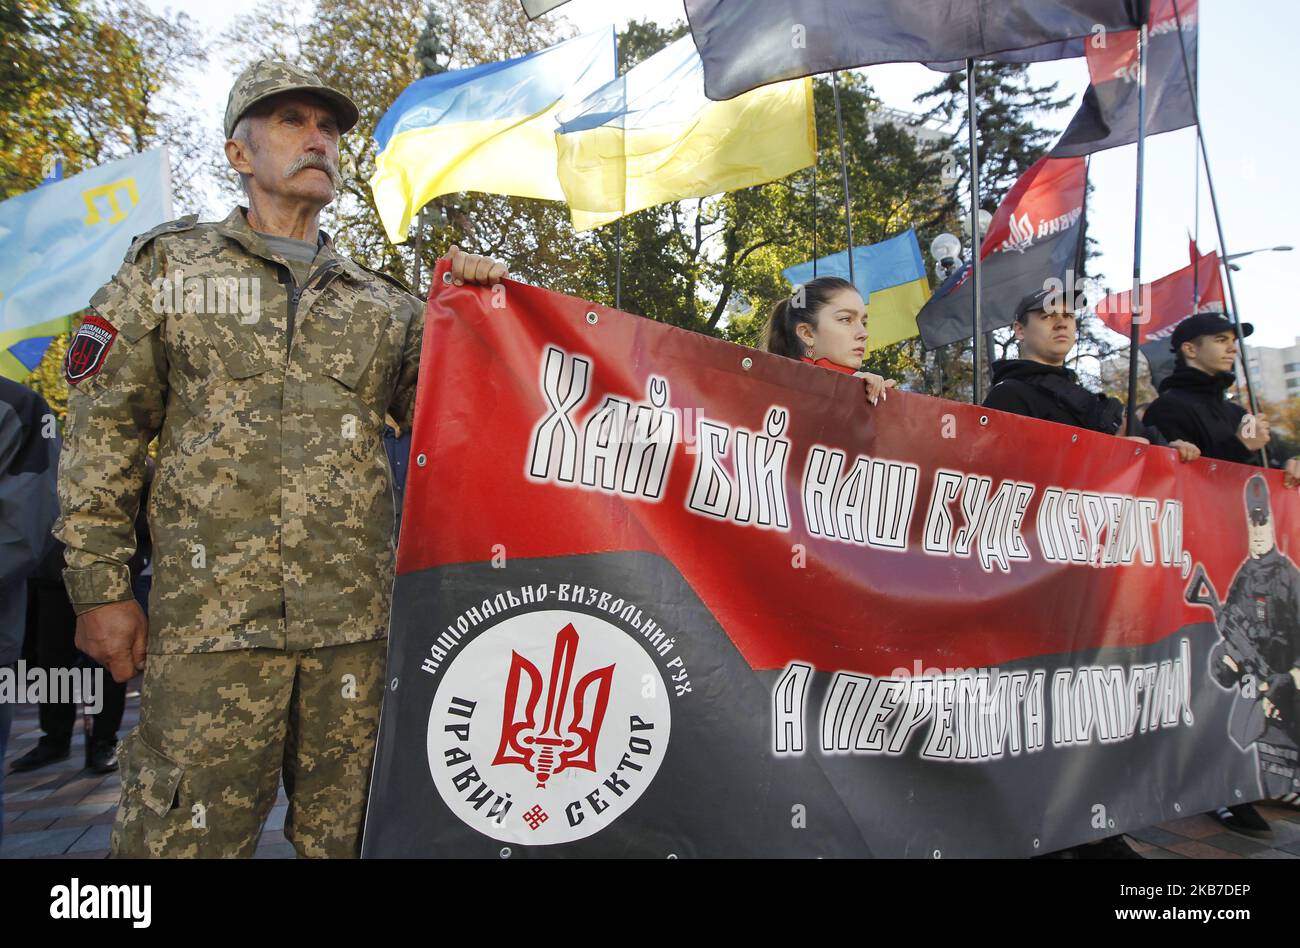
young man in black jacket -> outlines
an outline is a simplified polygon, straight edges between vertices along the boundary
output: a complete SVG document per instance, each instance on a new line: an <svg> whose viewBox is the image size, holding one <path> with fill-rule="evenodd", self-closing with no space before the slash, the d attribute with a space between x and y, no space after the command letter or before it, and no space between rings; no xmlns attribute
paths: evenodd
<svg viewBox="0 0 1300 948"><path fill-rule="evenodd" d="M1206 457L1263 467L1261 449L1269 443L1269 422L1263 413L1252 417L1245 408L1227 399L1227 392L1236 380L1233 370L1238 351L1238 339L1232 322L1223 315L1207 313L1190 316L1177 325L1170 345L1175 354L1175 370L1160 384L1160 396L1148 409L1144 419L1169 438L1179 438L1195 443ZM1268 823L1251 804L1217 808L1211 815L1228 828L1250 836L1266 837L1272 834ZM1252 334L1253 325L1242 323L1242 337Z"/></svg>
<svg viewBox="0 0 1300 948"><path fill-rule="evenodd" d="M1170 344L1175 354L1176 369L1160 384L1160 396L1147 410L1146 422L1156 427L1168 438L1177 438L1195 443L1206 457L1260 466L1264 463L1260 451L1269 441L1269 422L1263 413L1250 419L1244 407L1226 399L1227 391L1236 380L1233 369L1237 354L1237 339L1232 322L1222 315L1207 313L1187 317L1176 327ZM1254 330L1250 324L1242 324L1242 335L1248 337Z"/></svg>
<svg viewBox="0 0 1300 948"><path fill-rule="evenodd" d="M985 407L1119 436L1124 423L1124 407L1118 400L1091 392L1078 383L1074 373L1063 365L1077 340L1076 316L1068 301L1053 291L1043 290L1025 297L1017 308L1013 328L1019 348L1020 359L996 361L993 366L993 385L983 403ZM1167 439L1151 426L1145 426L1144 436L1134 439L1174 448L1183 461L1194 460L1201 452L1185 439Z"/></svg>
<svg viewBox="0 0 1300 948"><path fill-rule="evenodd" d="M1047 290L1026 296L1017 307L1013 327L1021 359L995 361L993 368L994 383L983 403L985 407L1118 436L1124 424L1124 408L1118 400L1090 392L1078 383L1073 372L1064 367L1065 360L1077 340L1076 316L1066 299ZM1093 843L1073 847L1047 856L1058 858L1142 858L1118 835ZM1182 441L1168 442L1157 432L1148 430L1147 436L1132 439L1173 447L1184 462L1200 456L1194 445Z"/></svg>

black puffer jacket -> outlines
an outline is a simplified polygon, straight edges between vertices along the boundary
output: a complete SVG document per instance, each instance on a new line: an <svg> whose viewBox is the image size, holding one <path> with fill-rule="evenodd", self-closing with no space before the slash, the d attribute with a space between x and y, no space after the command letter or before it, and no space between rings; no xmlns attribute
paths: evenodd
<svg viewBox="0 0 1300 948"><path fill-rule="evenodd" d="M998 360L993 366L993 385L983 403L985 407L1109 434L1123 434L1123 406L1115 399L1091 392L1078 383L1074 372L1061 366L1053 366L1030 360ZM1146 429L1142 434L1155 444L1166 445L1168 441L1155 429Z"/></svg>
<svg viewBox="0 0 1300 948"><path fill-rule="evenodd" d="M1236 436L1246 410L1225 398L1226 391L1235 381L1235 375L1229 372L1212 375L1185 364L1179 366L1160 384L1160 396L1148 409L1144 417L1147 423L1156 427L1170 440L1186 440L1198 446L1203 455L1211 458L1262 466L1261 453L1249 451Z"/></svg>

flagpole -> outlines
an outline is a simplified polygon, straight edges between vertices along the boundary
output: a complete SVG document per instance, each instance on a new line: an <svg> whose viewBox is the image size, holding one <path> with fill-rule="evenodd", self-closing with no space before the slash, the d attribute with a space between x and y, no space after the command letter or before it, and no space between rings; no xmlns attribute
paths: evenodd
<svg viewBox="0 0 1300 948"><path fill-rule="evenodd" d="M1192 256L1193 272L1193 289L1191 314L1195 315L1199 309L1199 195L1200 151L1199 146L1200 128L1196 125L1196 141L1194 145L1194 221L1193 242L1195 246L1195 252Z"/></svg>
<svg viewBox="0 0 1300 948"><path fill-rule="evenodd" d="M420 297L421 262L423 243L423 206L416 213L415 217L416 229L411 281L412 289L416 295Z"/></svg>
<svg viewBox="0 0 1300 948"><path fill-rule="evenodd" d="M1258 414L1259 409L1251 378L1246 344L1241 325L1231 268L1226 261L1228 254L1220 212L1199 112L1199 98L1183 37L1182 20L1177 0L1173 0L1173 9L1179 37L1181 54L1195 121L1202 162L1206 173L1207 182L1219 243L1220 264L1227 283L1234 327L1237 335L1238 346L1251 414ZM1265 467L1270 463L1266 447L1260 450Z"/></svg>
<svg viewBox="0 0 1300 948"><path fill-rule="evenodd" d="M832 72L832 84L844 195L844 203L846 219L848 269L849 273L849 282L856 285L853 249L854 244L852 228L851 207L843 122L840 101L837 72Z"/></svg>
<svg viewBox="0 0 1300 948"><path fill-rule="evenodd" d="M616 277L615 300L614 305L615 309L621 309L622 270L623 250L622 245L623 223L623 218L621 217L617 220L616 237Z"/></svg>
<svg viewBox="0 0 1300 948"><path fill-rule="evenodd" d="M1130 351L1127 408L1127 432L1129 436L1137 436L1140 430L1136 410L1138 378L1138 359L1140 327L1145 321L1142 304L1141 273L1144 172L1146 127L1146 62L1148 39L1148 26L1144 23L1138 31L1138 123L1133 277L1130 308L1131 314Z"/></svg>
<svg viewBox="0 0 1300 948"><path fill-rule="evenodd" d="M812 167L812 189L811 193L812 207L812 245L813 279L817 278L818 243L817 216L817 155L814 155L814 161Z"/></svg>
<svg viewBox="0 0 1300 948"><path fill-rule="evenodd" d="M616 228L616 272L614 308L621 310L622 271L623 255L623 223L624 215L618 218ZM622 71L620 67L621 53L618 42L617 35L615 33L615 69L616 75L621 75ZM624 183L623 204L623 209L626 213L626 183ZM624 102L626 103L627 95L626 80L622 86Z"/></svg>
<svg viewBox="0 0 1300 948"><path fill-rule="evenodd" d="M812 176L811 187L812 217L812 245L813 279L817 279L818 241L817 175L819 154L814 148L814 160L811 167ZM817 137L815 95L814 96L812 110L812 118L815 143L821 141Z"/></svg>
<svg viewBox="0 0 1300 948"><path fill-rule="evenodd" d="M967 59L968 121L970 178L970 204L972 243L972 291L973 385L972 392L974 404L981 404L984 395L983 382L984 341L981 330L981 308L982 274L981 260L982 240L979 225L979 164L977 140L977 110L975 90L975 59Z"/></svg>

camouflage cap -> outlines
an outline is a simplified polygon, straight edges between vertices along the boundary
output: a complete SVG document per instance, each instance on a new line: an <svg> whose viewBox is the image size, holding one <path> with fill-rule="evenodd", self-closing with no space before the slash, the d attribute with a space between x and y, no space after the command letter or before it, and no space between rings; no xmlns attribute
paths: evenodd
<svg viewBox="0 0 1300 948"><path fill-rule="evenodd" d="M268 60L261 60L252 64L237 78L230 91L224 119L225 136L229 140L240 117L258 102L278 94L295 91L312 93L326 100L335 110L341 134L355 126L359 117L358 108L348 96L323 84L315 74L283 62Z"/></svg>

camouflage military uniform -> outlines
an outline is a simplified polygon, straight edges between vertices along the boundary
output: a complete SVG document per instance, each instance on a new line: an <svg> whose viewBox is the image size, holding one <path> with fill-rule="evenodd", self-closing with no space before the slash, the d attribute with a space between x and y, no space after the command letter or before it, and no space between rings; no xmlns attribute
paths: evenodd
<svg viewBox="0 0 1300 948"><path fill-rule="evenodd" d="M219 224L173 221L135 240L118 275L91 300L100 346L72 387L58 484L62 514L55 533L67 544L66 584L78 613L132 596L128 571L148 443L158 435L157 471L147 506L155 553L146 678L140 725L122 747L123 801L113 836L117 855L247 854L274 796L280 763L292 798L286 832L305 856L355 854L378 718L393 562L393 498L381 431L386 410L406 429L411 423L423 323L423 306L397 283L337 255L326 237L303 287L295 285L288 261L272 253L238 208ZM252 284L261 306L247 314L229 300L250 301Z"/></svg>

